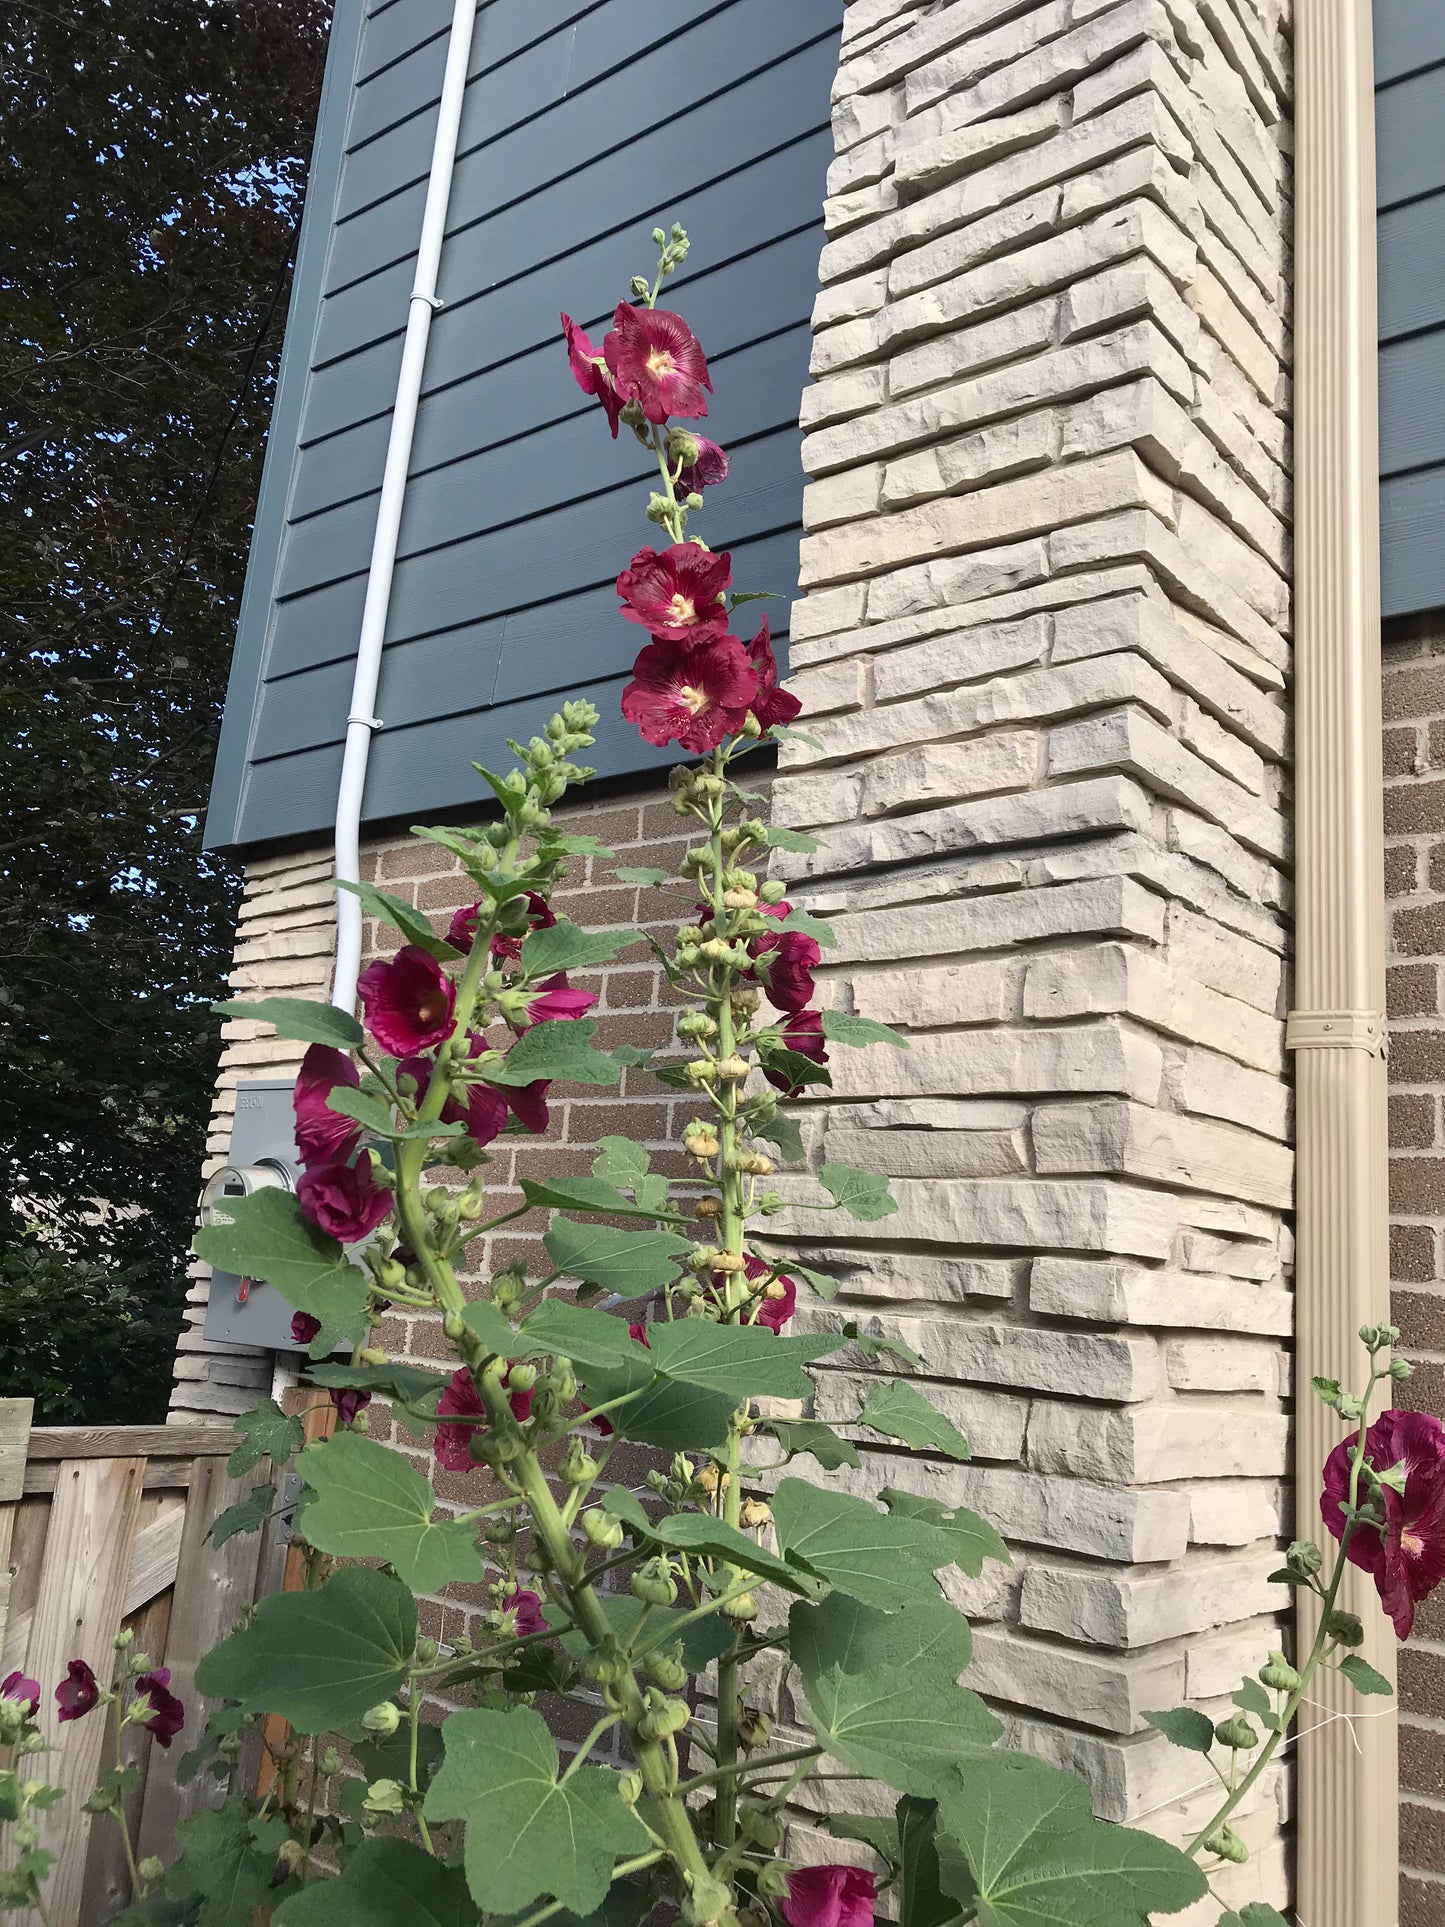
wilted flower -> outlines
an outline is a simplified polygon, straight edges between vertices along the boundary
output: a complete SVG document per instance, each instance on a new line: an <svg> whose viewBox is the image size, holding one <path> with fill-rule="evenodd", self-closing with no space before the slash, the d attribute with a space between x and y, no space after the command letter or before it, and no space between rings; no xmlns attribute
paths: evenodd
<svg viewBox="0 0 1445 1927"><path fill-rule="evenodd" d="M788 1013L782 1032L782 1042L785 1048L820 1065L827 1064L828 1056L822 1029L822 1014L814 1009ZM774 1086L789 1096L801 1086L791 1083L783 1072L764 1066L764 1074Z"/></svg>
<svg viewBox="0 0 1445 1927"><path fill-rule="evenodd" d="M640 550L616 580L624 618L645 627L656 640L693 645L727 633L728 615L724 600L730 581L730 553L714 554L696 542L683 542L660 552L648 547Z"/></svg>
<svg viewBox="0 0 1445 1927"><path fill-rule="evenodd" d="M794 1280L786 1275L772 1276L774 1267L750 1253L744 1253L744 1276L749 1283L754 1284L763 1279L770 1279L769 1292L777 1290L778 1296L766 1295L756 1300L755 1322L777 1334L793 1316L796 1310L797 1290ZM726 1278L716 1273L711 1296L720 1307L726 1303Z"/></svg>
<svg viewBox="0 0 1445 1927"><path fill-rule="evenodd" d="M17 1669L0 1682L0 1698L24 1707L27 1718L34 1719L38 1712L42 1691L40 1684Z"/></svg>
<svg viewBox="0 0 1445 1927"><path fill-rule="evenodd" d="M621 700L622 714L638 727L645 740L659 748L674 740L685 750L698 754L713 748L725 738L741 729L756 688L756 677L739 643L729 635L701 647L681 648L657 642L642 650L634 665L633 680L624 689Z"/></svg>
<svg viewBox="0 0 1445 1927"><path fill-rule="evenodd" d="M727 479L730 467L729 455L721 446L700 435L693 435L698 451L696 460L681 470L676 480L676 491L681 499L692 493L698 493Z"/></svg>
<svg viewBox="0 0 1445 1927"><path fill-rule="evenodd" d="M445 932L445 940L451 947L464 953L469 952L475 940L480 918L480 900L456 909Z"/></svg>
<svg viewBox="0 0 1445 1927"><path fill-rule="evenodd" d="M583 392L598 397L605 411L612 437L616 440L622 399L618 394L606 363L587 335L570 317L563 313L561 319L573 375Z"/></svg>
<svg viewBox="0 0 1445 1927"><path fill-rule="evenodd" d="M94 1672L87 1662L77 1659L69 1661L66 1678L55 1688L54 1697L59 1708L58 1717L61 1724L84 1717L96 1704L99 1697L99 1688Z"/></svg>
<svg viewBox="0 0 1445 1927"><path fill-rule="evenodd" d="M322 1330L322 1322L310 1314L303 1311L295 1311L292 1317L290 1329L293 1343L309 1346Z"/></svg>
<svg viewBox="0 0 1445 1927"><path fill-rule="evenodd" d="M185 1714L183 1703L169 1691L170 1673L169 1668L161 1667L142 1675L136 1682L134 1706L149 1708L146 1712L134 1714L134 1723L146 1726L160 1747L167 1748L184 1726Z"/></svg>
<svg viewBox="0 0 1445 1927"><path fill-rule="evenodd" d="M466 1422L451 1424L439 1423L433 1443L434 1456L441 1465L452 1471L465 1472L473 1470L476 1463L469 1451L471 1440L486 1430L485 1407L469 1370L463 1366L454 1373L438 1404L437 1415L440 1420L451 1418ZM520 1424L530 1417L534 1393L530 1387L524 1391L511 1392L509 1400L512 1415ZM506 1385L510 1372L510 1365L502 1381Z"/></svg>
<svg viewBox="0 0 1445 1927"><path fill-rule="evenodd" d="M455 1006L455 988L437 960L420 947L409 945L401 948L389 962L379 961L369 966L359 979L358 988L365 1009L368 1028L384 1049L400 1058L431 1048L451 1035Z"/></svg>
<svg viewBox="0 0 1445 1927"><path fill-rule="evenodd" d="M764 615L758 633L747 647L749 659L757 675L757 692L750 705L751 710L761 728L766 730L775 725L791 723L801 712L802 704L800 698L779 688L777 661L772 647L768 620Z"/></svg>
<svg viewBox="0 0 1445 1927"><path fill-rule="evenodd" d="M360 1080L356 1068L345 1052L315 1043L308 1048L301 1063L293 1093L298 1154L303 1165L348 1158L360 1140L360 1125L328 1108L330 1095L338 1088L358 1089Z"/></svg>
<svg viewBox="0 0 1445 1927"><path fill-rule="evenodd" d="M1350 1561L1370 1573L1400 1640L1410 1636L1416 1608L1445 1578L1445 1427L1432 1415L1391 1409L1385 1412L1365 1433L1365 1459L1378 1474L1403 1467L1404 1491L1380 1487L1387 1518L1383 1529L1362 1521L1353 1533L1347 1554ZM1325 1465L1321 1510L1323 1521L1336 1539L1342 1539L1346 1522L1341 1509L1348 1501L1351 1457L1358 1432L1335 1447ZM1362 1481L1359 1499L1367 1497Z"/></svg>
<svg viewBox="0 0 1445 1927"><path fill-rule="evenodd" d="M371 1160L364 1155L353 1165L338 1161L313 1166L304 1172L297 1186L297 1197L303 1214L317 1227L344 1244L356 1243L368 1236L392 1209L392 1193L375 1181Z"/></svg>
<svg viewBox="0 0 1445 1927"><path fill-rule="evenodd" d="M682 318L670 311L640 309L624 302L615 311L613 323L601 346L618 393L625 400L636 400L648 420L659 425L672 416L691 418L705 417L708 411L703 392L712 388L702 348Z"/></svg>
<svg viewBox="0 0 1445 1927"><path fill-rule="evenodd" d="M793 1869L788 1875L788 1894L779 1903L779 1910L789 1927L872 1927L875 1903L875 1880L872 1871L842 1864Z"/></svg>
<svg viewBox="0 0 1445 1927"><path fill-rule="evenodd" d="M372 1401L373 1394L370 1390L353 1387L334 1387L329 1389L329 1397L341 1423L350 1424Z"/></svg>
<svg viewBox="0 0 1445 1927"><path fill-rule="evenodd" d="M545 1631L545 1624L541 1608L541 1598L536 1592L525 1588L516 1588L502 1600L502 1611L515 1614L515 1629L519 1637L526 1637Z"/></svg>

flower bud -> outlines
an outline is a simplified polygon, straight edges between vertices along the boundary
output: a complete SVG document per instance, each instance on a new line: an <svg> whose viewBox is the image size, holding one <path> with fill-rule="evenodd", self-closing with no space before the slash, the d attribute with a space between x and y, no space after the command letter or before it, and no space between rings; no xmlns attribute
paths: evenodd
<svg viewBox="0 0 1445 1927"><path fill-rule="evenodd" d="M585 1536L592 1545L601 1549L615 1549L623 1543L625 1532L622 1522L598 1508L592 1508L582 1514L581 1523Z"/></svg>
<svg viewBox="0 0 1445 1927"><path fill-rule="evenodd" d="M523 1393L530 1391L536 1386L539 1375L538 1368L532 1363L518 1363L511 1366L506 1380L508 1392Z"/></svg>
<svg viewBox="0 0 1445 1927"><path fill-rule="evenodd" d="M749 1750L758 1750L767 1747L772 1733L772 1723L770 1717L758 1710L745 1705L739 1708L738 1732L742 1745Z"/></svg>
<svg viewBox="0 0 1445 1927"><path fill-rule="evenodd" d="M1271 1650L1266 1664L1260 1671L1258 1676L1264 1685L1274 1691L1292 1692L1300 1685L1300 1675L1289 1663L1281 1651Z"/></svg>
<svg viewBox="0 0 1445 1927"><path fill-rule="evenodd" d="M443 1332L448 1341L453 1344L460 1343L466 1336L469 1330L461 1314L452 1309L445 1313L443 1320Z"/></svg>
<svg viewBox="0 0 1445 1927"><path fill-rule="evenodd" d="M689 511L694 512L701 509L704 505L702 494L692 490L685 499L684 505Z"/></svg>
<svg viewBox="0 0 1445 1927"><path fill-rule="evenodd" d="M727 1251L719 1251L714 1262L714 1269L718 1272L727 1275L741 1273L745 1268L745 1260L741 1254Z"/></svg>
<svg viewBox="0 0 1445 1927"><path fill-rule="evenodd" d="M646 1697L646 1710L639 1724L639 1731L644 1739L660 1740L681 1732L691 1719L691 1710L685 1701L668 1696L654 1688L649 1690Z"/></svg>
<svg viewBox="0 0 1445 1927"><path fill-rule="evenodd" d="M689 1927L708 1927L731 1909L733 1896L730 1884L709 1875L700 1876L688 1875L689 1895L682 1911Z"/></svg>
<svg viewBox="0 0 1445 1927"><path fill-rule="evenodd" d="M767 1852L775 1852L781 1844L783 1836L783 1826L779 1814L767 1808L748 1805L740 1815L740 1825L743 1838Z"/></svg>
<svg viewBox="0 0 1445 1927"><path fill-rule="evenodd" d="M646 299L650 292L650 285L645 276L637 275L632 277L629 286L629 291L635 301L640 301Z"/></svg>
<svg viewBox="0 0 1445 1927"><path fill-rule="evenodd" d="M686 1685L689 1675L686 1667L680 1659L671 1654L656 1650L646 1656L643 1663L647 1675L659 1687L671 1693L681 1692Z"/></svg>
<svg viewBox="0 0 1445 1927"><path fill-rule="evenodd" d="M1412 1376L1414 1368L1408 1360L1403 1358L1394 1358L1391 1363L1389 1373L1390 1378L1397 1382L1403 1382Z"/></svg>
<svg viewBox="0 0 1445 1927"><path fill-rule="evenodd" d="M634 1806L641 1797L644 1790L644 1785L641 1773L635 1770L620 1774L617 1785L618 1794L625 1806Z"/></svg>
<svg viewBox="0 0 1445 1927"><path fill-rule="evenodd" d="M1231 1863L1244 1864L1249 1858L1248 1848L1238 1834L1228 1825L1223 1825L1208 1837L1204 1843L1206 1850Z"/></svg>
<svg viewBox="0 0 1445 1927"><path fill-rule="evenodd" d="M1215 1738L1222 1745L1232 1750L1251 1750L1259 1744L1259 1736L1250 1720L1241 1713L1219 1723L1215 1728Z"/></svg>
<svg viewBox="0 0 1445 1927"><path fill-rule="evenodd" d="M1318 1546L1311 1540L1296 1540L1290 1546L1287 1553L1287 1563L1291 1570L1307 1577L1317 1575L1322 1568L1323 1556Z"/></svg>
<svg viewBox="0 0 1445 1927"><path fill-rule="evenodd" d="M671 1605L676 1599L678 1590L670 1560L663 1555L645 1561L631 1576L630 1587L635 1597L650 1605Z"/></svg>
<svg viewBox="0 0 1445 1927"><path fill-rule="evenodd" d="M750 1067L746 1059L735 1053L719 1061L717 1068L717 1074L720 1080L727 1082L744 1082L749 1074Z"/></svg>
<svg viewBox="0 0 1445 1927"><path fill-rule="evenodd" d="M575 1436L569 1441L567 1449L558 1467L560 1478L570 1484L579 1485L587 1483L596 1477L599 1469L597 1461L588 1454L580 1438Z"/></svg>
<svg viewBox="0 0 1445 1927"><path fill-rule="evenodd" d="M141 1881L149 1885L163 1878L166 1871L165 1863L157 1856L150 1855L141 1859L137 1864L137 1873Z"/></svg>
<svg viewBox="0 0 1445 1927"><path fill-rule="evenodd" d="M404 1811L404 1789L398 1781L384 1778L370 1783L363 1804L364 1811L378 1815L398 1815Z"/></svg>
<svg viewBox="0 0 1445 1927"><path fill-rule="evenodd" d="M789 1874L791 1870L787 1862L775 1860L764 1865L759 1871L757 1878L758 1893L767 1898L777 1899L787 1897L789 1890Z"/></svg>
<svg viewBox="0 0 1445 1927"><path fill-rule="evenodd" d="M418 1637L415 1646L415 1657L422 1664L429 1664L436 1659L438 1652L438 1642L432 1637Z"/></svg>
<svg viewBox="0 0 1445 1927"><path fill-rule="evenodd" d="M775 905L783 900L786 894L786 885L779 879L767 879L761 886L759 894L762 901L770 905Z"/></svg>
<svg viewBox="0 0 1445 1927"><path fill-rule="evenodd" d="M714 1462L710 1461L700 1468L696 1474L695 1482L702 1491L708 1494L714 1494L727 1483L727 1473Z"/></svg>
<svg viewBox="0 0 1445 1927"><path fill-rule="evenodd" d="M746 1622L758 1616L759 1608L755 1595L751 1592L746 1592L723 1603L721 1609L723 1616L730 1620Z"/></svg>
<svg viewBox="0 0 1445 1927"><path fill-rule="evenodd" d="M397 1731L401 1723L401 1714L394 1702L386 1701L372 1707L362 1715L361 1724L369 1732L382 1736L389 1736Z"/></svg>
<svg viewBox="0 0 1445 1927"><path fill-rule="evenodd" d="M361 1349L356 1356L356 1362L362 1366L381 1366L387 1362L386 1354L383 1350L373 1347L367 1347Z"/></svg>
<svg viewBox="0 0 1445 1927"><path fill-rule="evenodd" d="M118 1652L124 1652L132 1646L135 1637L134 1630L128 1627L123 1627L116 1636L113 1642L113 1649Z"/></svg>
<svg viewBox="0 0 1445 1927"><path fill-rule="evenodd" d="M694 1214L699 1221L713 1221L719 1219L721 1215L721 1203L716 1197L703 1197L696 1202Z"/></svg>
<svg viewBox="0 0 1445 1927"><path fill-rule="evenodd" d="M743 1501L740 1512L740 1524L745 1529L757 1529L770 1523L772 1519L771 1509L762 1499L748 1498Z"/></svg>
<svg viewBox="0 0 1445 1927"><path fill-rule="evenodd" d="M320 1770L323 1776L328 1778L332 1777L340 1771L343 1763L339 1751L333 1746L328 1746L321 1755L320 1762Z"/></svg>
<svg viewBox="0 0 1445 1927"><path fill-rule="evenodd" d="M1362 1622L1356 1614L1338 1610L1330 1613L1325 1622L1325 1630L1328 1636L1339 1644L1356 1648L1363 1643L1364 1633Z"/></svg>

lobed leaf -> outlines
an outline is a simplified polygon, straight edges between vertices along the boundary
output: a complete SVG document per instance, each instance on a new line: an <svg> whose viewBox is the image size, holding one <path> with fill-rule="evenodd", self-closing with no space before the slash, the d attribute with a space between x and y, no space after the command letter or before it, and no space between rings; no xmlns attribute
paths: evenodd
<svg viewBox="0 0 1445 1927"><path fill-rule="evenodd" d="M630 1231L560 1217L554 1220L543 1241L556 1269L626 1298L640 1297L668 1285L679 1273L681 1257L690 1246L674 1232Z"/></svg>
<svg viewBox="0 0 1445 1927"><path fill-rule="evenodd" d="M829 1162L822 1165L818 1180L841 1208L860 1221L873 1222L898 1212L899 1207L892 1195L886 1178L845 1164Z"/></svg>
<svg viewBox="0 0 1445 1927"><path fill-rule="evenodd" d="M769 1418L762 1422L762 1427L776 1438L788 1459L805 1452L813 1457L822 1469L830 1471L845 1465L857 1468L860 1463L855 1447L830 1426L814 1419L789 1421Z"/></svg>
<svg viewBox="0 0 1445 1927"><path fill-rule="evenodd" d="M905 1611L888 1613L837 1592L816 1604L796 1602L790 1610L789 1642L792 1659L805 1679L817 1678L835 1666L845 1675L882 1669L907 1670L917 1683L920 1695L951 1692L972 1656L972 1634L967 1618L940 1594L930 1598L910 1598Z"/></svg>
<svg viewBox="0 0 1445 1927"><path fill-rule="evenodd" d="M229 1457L227 1469L231 1478L239 1478L257 1464L262 1457L269 1457L278 1468L286 1464L303 1443L304 1427L299 1417L284 1414L271 1398L266 1398L234 1420L234 1429L243 1436Z"/></svg>
<svg viewBox="0 0 1445 1927"><path fill-rule="evenodd" d="M232 1000L213 1004L212 1009L219 1014L262 1021L272 1025L279 1036L298 1041L323 1044L348 1052L354 1051L365 1041L362 1026L354 1017L334 1006L308 999L269 997L254 1001Z"/></svg>
<svg viewBox="0 0 1445 1927"><path fill-rule="evenodd" d="M332 882L337 888L346 890L358 897L365 912L396 929L408 944L422 949L441 962L457 960L465 954L435 934L429 917L398 896L370 884L334 878Z"/></svg>
<svg viewBox="0 0 1445 1927"><path fill-rule="evenodd" d="M960 1462L971 1460L971 1450L965 1438L949 1420L909 1384L894 1380L876 1384L870 1388L859 1415L859 1422L886 1436L896 1438L914 1449L939 1451Z"/></svg>
<svg viewBox="0 0 1445 1927"><path fill-rule="evenodd" d="M312 1356L324 1355L346 1339L356 1342L364 1330L368 1296L367 1277L346 1259L341 1244L309 1223L294 1195L274 1188L226 1202L230 1222L198 1229L193 1240L194 1251L215 1269L268 1282L295 1308L320 1319L323 1330L312 1343Z"/></svg>
<svg viewBox="0 0 1445 1927"><path fill-rule="evenodd" d="M356 1432L343 1432L306 1451L299 1468L314 1494L304 1512L304 1535L318 1550L349 1558L381 1560L393 1566L413 1592L432 1593L455 1581L478 1581L484 1572L474 1526L450 1519L433 1520L436 1498L429 1481L400 1453Z"/></svg>
<svg viewBox="0 0 1445 1927"><path fill-rule="evenodd" d="M878 1495L890 1512L898 1516L920 1518L944 1531L949 1539L953 1554L953 1563L971 1577L979 1577L986 1561L991 1559L1006 1565L1012 1564L1011 1554L998 1532L990 1523L966 1508L950 1509L933 1499L886 1488Z"/></svg>
<svg viewBox="0 0 1445 1927"><path fill-rule="evenodd" d="M914 1593L926 1598L936 1597L935 1570L952 1562L951 1544L942 1530L921 1520L881 1513L868 1501L792 1478L779 1484L771 1505L779 1546L791 1562L799 1562L851 1597L889 1612L912 1607Z"/></svg>
<svg viewBox="0 0 1445 1927"><path fill-rule="evenodd" d="M709 1515L685 1513L661 1519L651 1528L651 1536L661 1545L677 1551L702 1555L723 1561L776 1583L793 1593L816 1599L827 1591L826 1582L765 1550L739 1529Z"/></svg>
<svg viewBox="0 0 1445 1927"><path fill-rule="evenodd" d="M268 1482L254 1487L246 1498L223 1510L213 1521L206 1536L217 1549L223 1546L231 1539L260 1529L269 1519L276 1495L274 1485Z"/></svg>
<svg viewBox="0 0 1445 1927"><path fill-rule="evenodd" d="M1394 1689L1388 1679L1357 1654L1352 1653L1339 1663L1338 1669L1355 1687L1363 1695L1393 1696Z"/></svg>
<svg viewBox="0 0 1445 1927"><path fill-rule="evenodd" d="M622 1073L612 1057L593 1048L591 1040L598 1026L593 1018L547 1019L526 1029L502 1058L484 1064L484 1076L489 1083L508 1088L524 1086L541 1079L594 1086L616 1085Z"/></svg>
<svg viewBox="0 0 1445 1927"><path fill-rule="evenodd" d="M592 932L585 930L564 917L552 925L532 931L521 943L521 963L529 978L545 977L560 971L586 968L613 960L621 951L641 940L641 933L634 929Z"/></svg>
<svg viewBox="0 0 1445 1927"><path fill-rule="evenodd" d="M1162 1733L1171 1745L1206 1756L1211 1752L1214 1742L1214 1723L1197 1708L1185 1706L1170 1710L1145 1712L1143 1716L1147 1724Z"/></svg>
<svg viewBox="0 0 1445 1927"><path fill-rule="evenodd" d="M1000 1725L978 1696L962 1688L925 1694L920 1692L918 1675L909 1667L894 1665L846 1674L837 1666L804 1681L814 1730L826 1749L855 1770L901 1791L932 1798L958 1783L960 1768L972 1776L1000 1734Z"/></svg>
<svg viewBox="0 0 1445 1927"><path fill-rule="evenodd" d="M824 1036L832 1041L859 1048L875 1043L886 1043L903 1050L911 1048L909 1041L893 1028L877 1021L834 1009L825 1009L822 1013L822 1025Z"/></svg>
<svg viewBox="0 0 1445 1927"><path fill-rule="evenodd" d="M529 1206L556 1210L583 1210L607 1215L656 1220L661 1217L670 1217L678 1224L684 1220L670 1212L664 1197L660 1207L654 1199L634 1201L603 1177L593 1175L557 1178L549 1181L521 1179L521 1188Z"/></svg>
<svg viewBox="0 0 1445 1927"><path fill-rule="evenodd" d="M339 1878L314 1880L290 1896L274 1914L274 1927L475 1927L477 1911L461 1867L450 1866L405 1839L379 1835L362 1841L345 1859Z"/></svg>

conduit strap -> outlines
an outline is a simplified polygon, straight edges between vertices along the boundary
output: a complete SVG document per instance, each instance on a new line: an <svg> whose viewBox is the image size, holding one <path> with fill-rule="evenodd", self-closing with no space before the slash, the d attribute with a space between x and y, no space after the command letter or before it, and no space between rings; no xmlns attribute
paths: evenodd
<svg viewBox="0 0 1445 1927"><path fill-rule="evenodd" d="M1285 1040L1287 1049L1357 1049L1384 1058L1388 1058L1388 1040L1385 1014L1377 1010L1361 1009L1340 1010L1295 1010L1288 1013Z"/></svg>

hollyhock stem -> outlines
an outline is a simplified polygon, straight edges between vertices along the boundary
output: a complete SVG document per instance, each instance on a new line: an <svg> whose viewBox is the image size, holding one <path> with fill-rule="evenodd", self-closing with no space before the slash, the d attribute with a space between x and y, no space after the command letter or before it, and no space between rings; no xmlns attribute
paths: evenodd
<svg viewBox="0 0 1445 1927"><path fill-rule="evenodd" d="M1284 1702L1278 1726L1260 1750L1259 1755L1205 1828L1191 1841L1185 1851L1193 1857L1231 1816L1263 1773L1283 1743L1333 1639L1328 1628L1348 1562L1348 1550L1358 1523L1353 1514L1358 1502L1361 1474L1365 1453L1365 1432L1371 1398L1383 1375L1377 1371L1372 1356L1370 1376L1361 1404L1356 1443L1351 1455L1349 1507L1329 1585L1322 1596L1318 1627L1297 1685Z"/></svg>
<svg viewBox="0 0 1445 1927"><path fill-rule="evenodd" d="M421 1792L418 1774L418 1751L421 1698L414 1675L410 1683L408 1712L409 1728L408 1781L409 1790L415 1796ZM413 1807L423 1847L428 1854L435 1855L435 1849L419 1802Z"/></svg>

